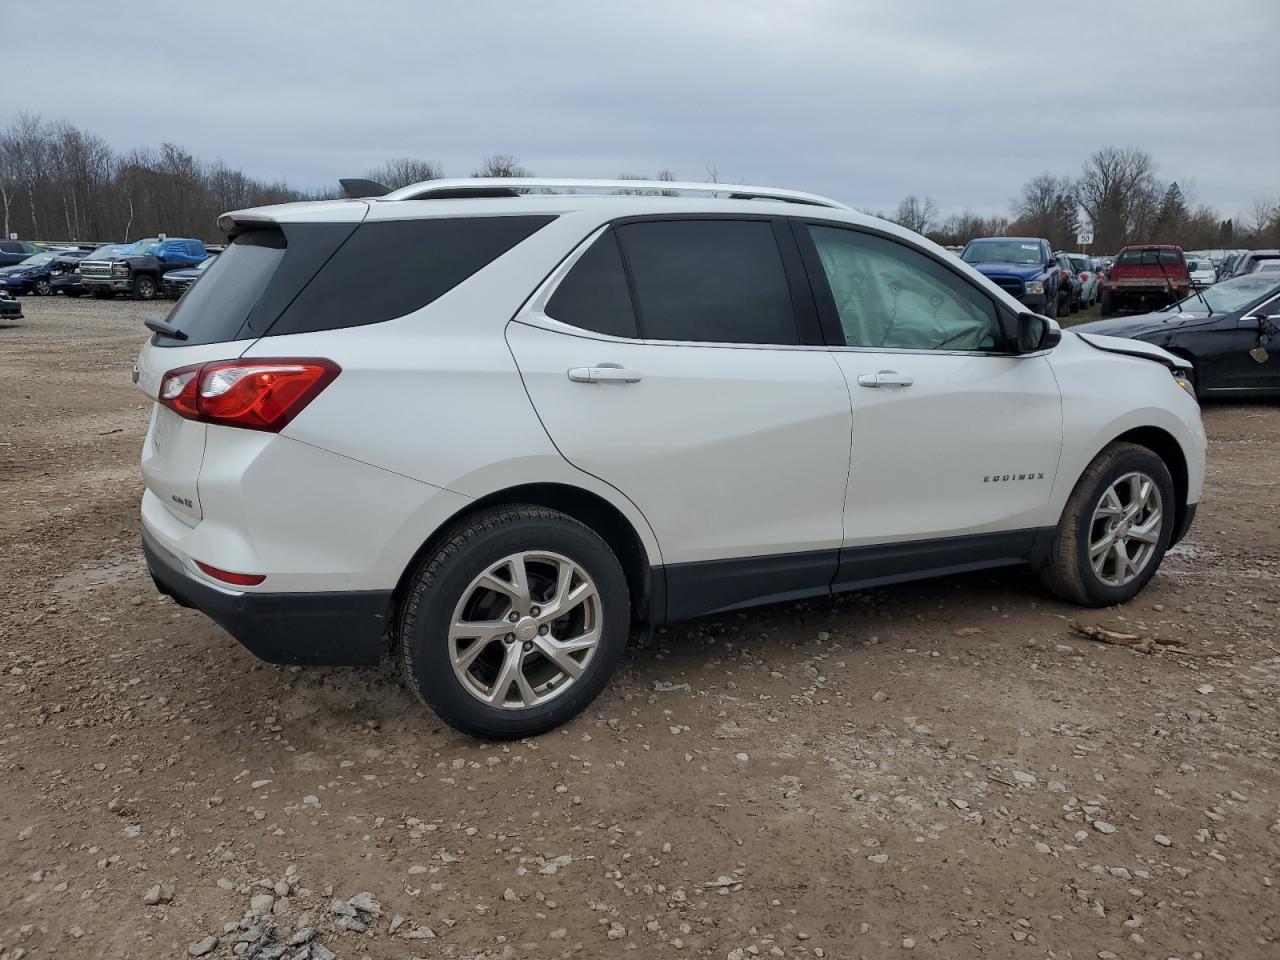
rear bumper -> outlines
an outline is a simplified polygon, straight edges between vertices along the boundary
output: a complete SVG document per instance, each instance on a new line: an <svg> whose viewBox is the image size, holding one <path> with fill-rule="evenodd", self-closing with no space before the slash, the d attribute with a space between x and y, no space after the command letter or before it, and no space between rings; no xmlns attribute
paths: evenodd
<svg viewBox="0 0 1280 960"><path fill-rule="evenodd" d="M141 541L147 564L158 590L181 604L201 611L219 624L254 655L270 663L308 665L376 665L381 658L391 602L391 591L300 593L254 593L223 590L203 582L187 572L180 560L158 543L144 528Z"/></svg>

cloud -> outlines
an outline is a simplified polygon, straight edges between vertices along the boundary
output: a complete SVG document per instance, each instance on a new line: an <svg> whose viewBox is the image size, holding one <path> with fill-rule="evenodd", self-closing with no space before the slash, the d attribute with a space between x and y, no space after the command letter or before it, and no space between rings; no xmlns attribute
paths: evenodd
<svg viewBox="0 0 1280 960"><path fill-rule="evenodd" d="M1024 180L1046 170L1073 176L1091 151L1105 144L1135 145L1153 152L1166 179L1195 180L1196 198L1234 213L1255 196L1279 194L1280 106L1274 95L1280 69L1272 41L1280 27L1280 5L1271 0L1224 0L1213 5L1165 0L1158 6L1089 1L1056 8L995 1L829 2L465 3L220 0L214 4L152 12L77 8L83 28L47 30L41 4L16 4L6 11L8 85L4 107L72 121L123 147L173 140L205 158L218 156L258 177L326 187L397 155L437 159L449 174L466 175L490 152L513 153L540 175L603 176L668 168L696 180L713 164L721 177L822 192L863 208L890 208L906 193L933 194L943 209L1002 213Z"/></svg>

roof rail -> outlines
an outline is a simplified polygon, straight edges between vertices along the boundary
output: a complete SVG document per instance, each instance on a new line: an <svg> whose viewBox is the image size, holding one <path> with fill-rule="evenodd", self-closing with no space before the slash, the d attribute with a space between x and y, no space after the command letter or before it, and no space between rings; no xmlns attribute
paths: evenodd
<svg viewBox="0 0 1280 960"><path fill-rule="evenodd" d="M778 188L720 183L626 179L466 178L453 178L425 181L407 186L377 198L378 202L420 199L443 199L517 196L523 193L636 193L670 195L695 192L727 195L727 199L763 199L839 209L849 209L846 205L819 195Z"/></svg>

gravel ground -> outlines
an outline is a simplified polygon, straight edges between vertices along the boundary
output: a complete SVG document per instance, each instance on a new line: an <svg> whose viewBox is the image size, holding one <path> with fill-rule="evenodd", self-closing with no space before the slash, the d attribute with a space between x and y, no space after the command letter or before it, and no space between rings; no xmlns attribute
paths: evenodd
<svg viewBox="0 0 1280 960"><path fill-rule="evenodd" d="M259 663L208 620L155 595L138 554L136 459L149 405L128 380L148 306L58 298L24 301L28 318L0 335L0 959L27 957L615 957L827 957L1280 958L1280 586L1280 419L1274 406L1214 406L1205 413L1212 446L1206 497L1197 525L1142 597L1127 608L1081 612L1049 599L1020 571L965 576L676 624L630 652L606 695L573 725L536 740L495 746L454 735L401 689L390 670L288 669ZM1147 655L1073 634L1070 619L1176 643Z"/></svg>

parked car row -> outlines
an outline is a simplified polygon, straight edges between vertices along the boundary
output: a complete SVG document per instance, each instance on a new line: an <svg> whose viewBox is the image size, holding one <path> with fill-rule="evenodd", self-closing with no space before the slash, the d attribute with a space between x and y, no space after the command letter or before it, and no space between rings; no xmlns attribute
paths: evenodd
<svg viewBox="0 0 1280 960"><path fill-rule="evenodd" d="M150 300L160 296L179 297L217 254L198 240L175 238L149 238L133 242L105 244L94 247L44 247L29 241L2 241L0 252L11 261L0 267L0 288L12 293L46 296L61 292L72 298L88 294L102 299L126 293L137 299Z"/></svg>
<svg viewBox="0 0 1280 960"><path fill-rule="evenodd" d="M1100 259L1084 254L1053 250L1045 238L988 237L974 239L961 250L960 257L1028 307L1050 317L1064 316L1092 306L1098 299L1104 268Z"/></svg>

